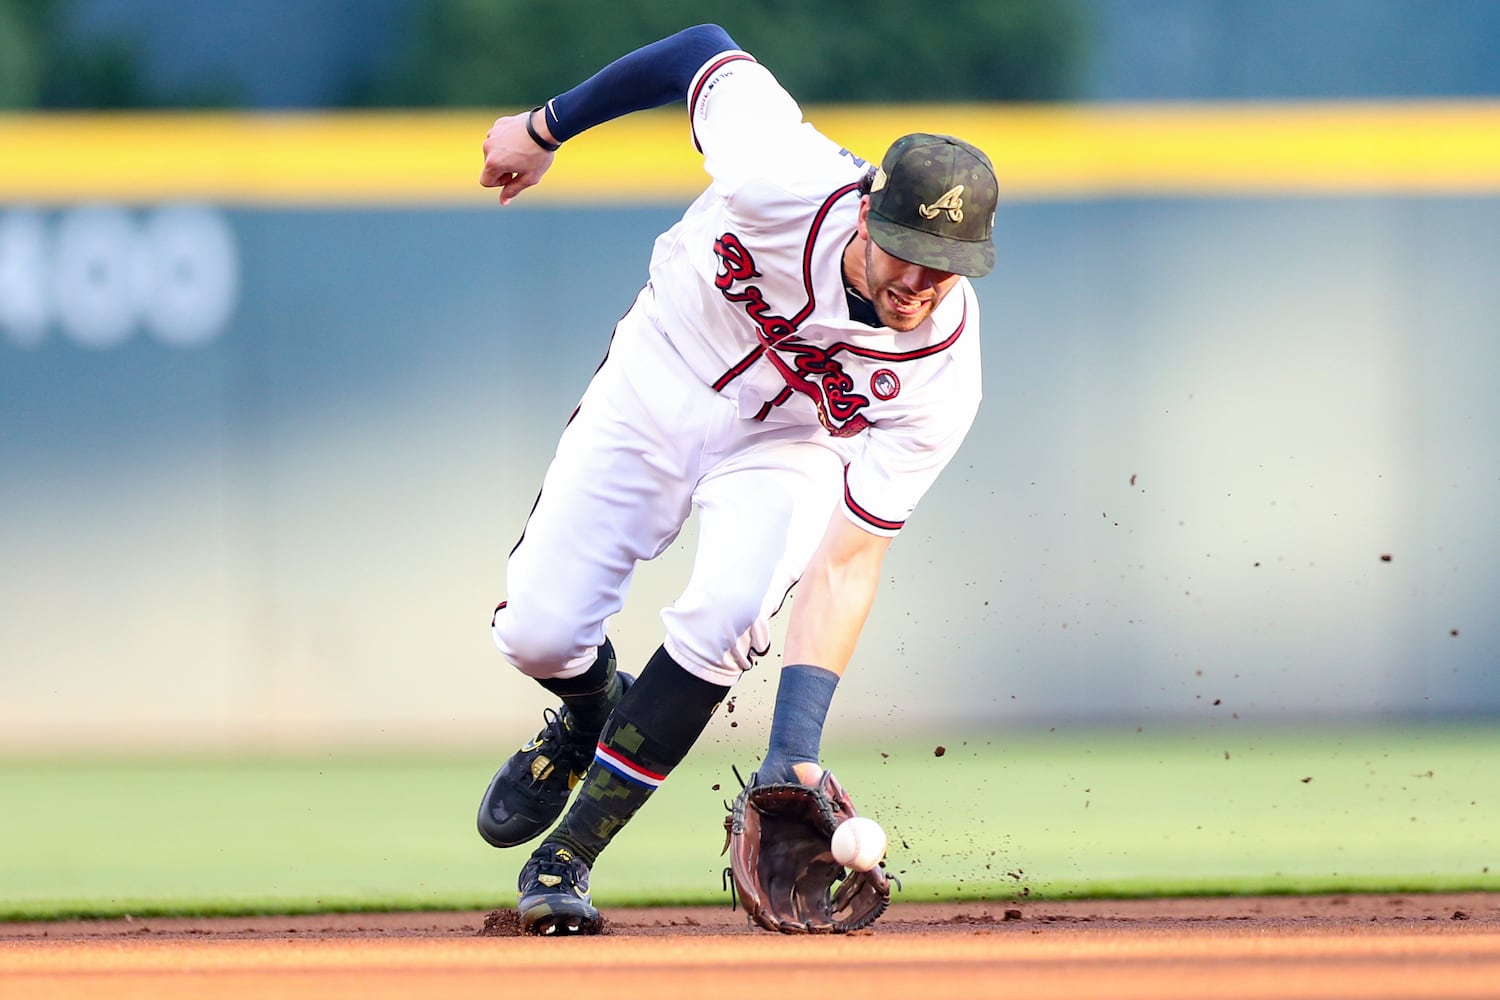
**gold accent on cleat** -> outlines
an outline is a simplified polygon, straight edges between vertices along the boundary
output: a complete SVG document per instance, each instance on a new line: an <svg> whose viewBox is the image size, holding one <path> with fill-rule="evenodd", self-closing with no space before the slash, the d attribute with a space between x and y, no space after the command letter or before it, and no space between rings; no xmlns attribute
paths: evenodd
<svg viewBox="0 0 1500 1000"><path fill-rule="evenodd" d="M549 888L555 888L561 883L562 879L559 875L543 874L538 876L538 881Z"/></svg>
<svg viewBox="0 0 1500 1000"><path fill-rule="evenodd" d="M543 781L551 774L554 768L554 763L551 759L544 756L538 756L532 762L530 768L533 780L538 781Z"/></svg>

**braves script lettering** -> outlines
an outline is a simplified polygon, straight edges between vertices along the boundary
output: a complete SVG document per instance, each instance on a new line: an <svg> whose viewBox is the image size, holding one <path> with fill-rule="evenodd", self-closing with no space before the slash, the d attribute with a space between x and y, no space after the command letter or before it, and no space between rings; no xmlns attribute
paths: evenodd
<svg viewBox="0 0 1500 1000"><path fill-rule="evenodd" d="M736 291L734 285L760 276L751 253L733 233L726 233L714 242L714 250L723 268L716 273L715 284L727 301L740 303L757 327L765 355L781 374L789 387L809 397L816 409L821 423L830 434L840 437L854 436L870 424L860 411L870 403L869 398L853 391L854 381L844 370L840 362L823 349L800 340L796 335L798 327L793 321L772 313L759 285L745 284Z"/></svg>

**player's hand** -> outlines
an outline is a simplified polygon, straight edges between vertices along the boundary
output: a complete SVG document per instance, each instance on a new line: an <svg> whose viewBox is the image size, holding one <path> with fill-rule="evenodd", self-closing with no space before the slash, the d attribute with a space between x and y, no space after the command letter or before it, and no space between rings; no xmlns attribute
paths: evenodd
<svg viewBox="0 0 1500 1000"><path fill-rule="evenodd" d="M555 154L543 149L531 138L526 129L526 113L497 119L487 134L483 147L485 159L479 182L485 188L499 188L499 203L506 206L521 192L537 183L552 164ZM546 128L542 115L537 115L537 126L539 131Z"/></svg>

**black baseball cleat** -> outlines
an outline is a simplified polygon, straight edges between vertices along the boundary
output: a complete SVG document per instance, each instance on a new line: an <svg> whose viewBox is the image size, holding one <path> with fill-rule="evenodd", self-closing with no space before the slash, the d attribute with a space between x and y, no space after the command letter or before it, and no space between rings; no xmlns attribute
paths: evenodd
<svg viewBox="0 0 1500 1000"><path fill-rule="evenodd" d="M571 712L565 705L558 710L544 709L544 728L509 759L494 776L483 797L477 819L478 832L490 845L504 849L530 842L552 826L565 807L574 786L581 780L593 758L600 731L579 729ZM633 676L619 671L621 695L633 683Z"/></svg>
<svg viewBox="0 0 1500 1000"><path fill-rule="evenodd" d="M591 935L601 933L603 918L592 905L589 890L589 867L565 846L547 842L533 853L519 875L517 911L523 933L544 936Z"/></svg>

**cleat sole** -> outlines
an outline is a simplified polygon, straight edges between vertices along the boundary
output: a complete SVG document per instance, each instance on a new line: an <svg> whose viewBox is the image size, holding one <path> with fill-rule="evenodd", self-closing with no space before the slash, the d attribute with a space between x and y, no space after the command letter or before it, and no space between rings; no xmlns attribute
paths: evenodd
<svg viewBox="0 0 1500 1000"><path fill-rule="evenodd" d="M522 933L540 936L572 936L595 935L601 933L603 922L601 915L590 905L574 898L563 896L537 899L531 905L521 908L519 914Z"/></svg>
<svg viewBox="0 0 1500 1000"><path fill-rule="evenodd" d="M600 933L602 928L602 921L594 920L583 920L576 918L561 918L548 916L540 918L527 926L523 926L523 931L528 934L545 937L563 937L596 935Z"/></svg>

